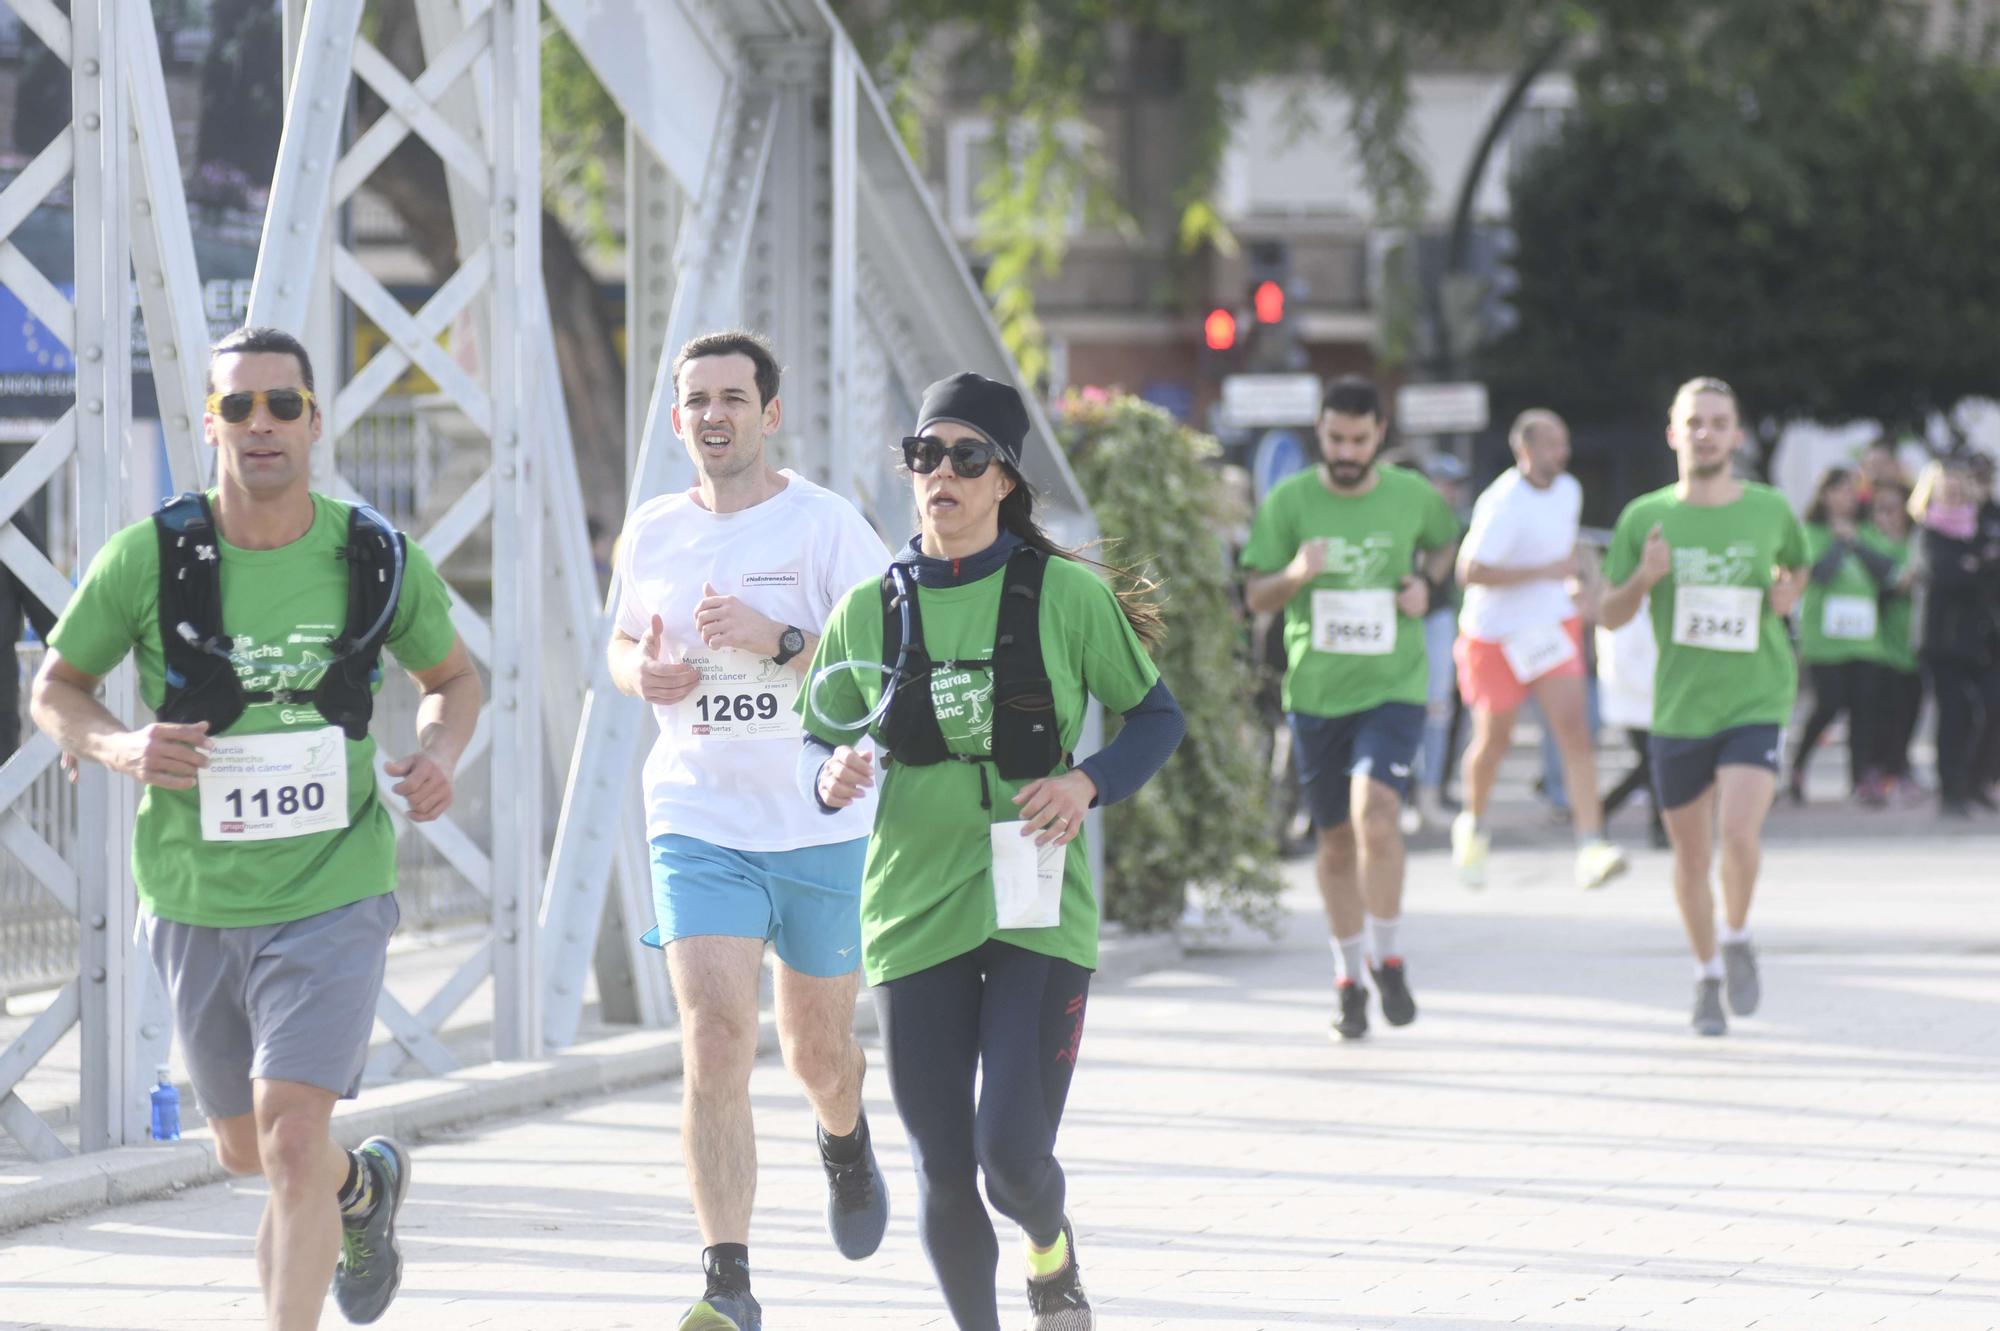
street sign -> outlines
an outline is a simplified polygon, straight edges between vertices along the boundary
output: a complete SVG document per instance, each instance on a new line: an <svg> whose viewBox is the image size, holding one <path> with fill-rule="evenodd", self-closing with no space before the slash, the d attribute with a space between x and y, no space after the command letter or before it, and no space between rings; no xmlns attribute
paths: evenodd
<svg viewBox="0 0 2000 1331"><path fill-rule="evenodd" d="M1221 410L1225 428L1258 428L1312 425L1318 417L1322 388L1318 376L1310 373L1277 373L1273 374L1234 374L1223 377Z"/></svg>
<svg viewBox="0 0 2000 1331"><path fill-rule="evenodd" d="M1483 381L1405 385L1397 393L1397 426L1403 436L1421 436L1478 432L1486 428L1490 418L1488 390Z"/></svg>

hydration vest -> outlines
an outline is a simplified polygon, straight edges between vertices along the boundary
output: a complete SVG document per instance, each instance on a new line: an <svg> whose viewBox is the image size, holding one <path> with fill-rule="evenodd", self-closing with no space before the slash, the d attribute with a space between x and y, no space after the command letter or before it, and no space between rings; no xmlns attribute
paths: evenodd
<svg viewBox="0 0 2000 1331"><path fill-rule="evenodd" d="M333 657L317 686L309 690L245 691L230 656L234 641L224 632L218 534L208 497L192 490L167 501L153 516L160 553L159 624L165 667L165 697L157 713L160 720L181 723L208 721L210 735L226 732L253 702L311 703L328 723L340 726L350 741L365 739L373 707L373 684L380 678L379 659L402 590L407 539L373 508L361 503L350 508L347 543L336 553L349 567L347 616L344 630L327 645Z"/></svg>
<svg viewBox="0 0 2000 1331"><path fill-rule="evenodd" d="M1023 544L1012 553L1006 564L994 646L990 658L933 661L925 650L919 599L913 578L906 587L897 566L884 575L881 585L884 631L884 664L896 670L895 691L877 736L878 743L897 762L921 767L947 760L994 765L1003 778L1017 782L1048 776L1065 759L1040 639L1040 598L1047 561L1043 552ZM934 671L990 669L993 682L992 747L990 757L950 752L939 725L930 684ZM909 643L903 641L902 614L904 597L910 616ZM990 807L990 795L981 766L982 807Z"/></svg>

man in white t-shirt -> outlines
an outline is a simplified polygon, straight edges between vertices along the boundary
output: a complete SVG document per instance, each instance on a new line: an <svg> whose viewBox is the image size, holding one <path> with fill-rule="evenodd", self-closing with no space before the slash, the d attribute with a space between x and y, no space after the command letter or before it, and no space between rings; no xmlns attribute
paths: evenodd
<svg viewBox="0 0 2000 1331"><path fill-rule="evenodd" d="M1461 693L1474 715L1474 737L1466 756L1466 801L1452 828L1453 861L1462 883L1483 886L1490 842L1486 819L1493 786L1510 743L1515 713L1533 695L1559 746L1578 844L1575 876L1579 887L1597 888L1627 868L1623 854L1603 838L1592 743L1586 718L1586 680L1580 618L1565 582L1573 576L1582 504L1581 486L1566 470L1570 453L1567 425L1552 411L1532 409L1518 416L1508 438L1517 464L1497 478L1475 503L1470 527L1460 547L1458 571L1464 594L1454 655Z"/></svg>
<svg viewBox="0 0 2000 1331"><path fill-rule="evenodd" d="M764 441L780 427L779 366L768 344L755 334L725 331L691 340L675 358L673 423L698 472L694 489L647 500L630 517L616 553L620 592L609 656L616 686L651 703L661 731L644 768L656 911L683 1031L683 1146L694 1210L704 1240L705 1291L679 1324L681 1331L760 1331L761 1311L751 1292L747 1239L757 1170L748 1081L757 1046L759 973L767 940L779 954L773 995L783 1056L816 1111L821 1158L829 1179L828 1224L839 1251L856 1261L876 1251L887 1221L887 1200L860 1105L865 1059L851 1032L860 954L859 892L874 809L872 795L836 813L801 804L793 781L801 731L793 706L826 618L846 590L886 570L890 557L880 538L846 499L765 461Z"/></svg>

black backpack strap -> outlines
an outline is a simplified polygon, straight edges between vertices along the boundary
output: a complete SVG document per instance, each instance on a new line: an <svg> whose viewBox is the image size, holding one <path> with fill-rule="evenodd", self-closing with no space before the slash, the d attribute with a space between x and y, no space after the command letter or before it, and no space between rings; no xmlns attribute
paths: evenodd
<svg viewBox="0 0 2000 1331"><path fill-rule="evenodd" d="M882 577L884 664L896 673L890 682L895 692L877 733L877 742L897 762L915 766L933 765L951 756L937 719L930 686L933 665L925 651L920 602L914 576L894 564ZM905 609L911 626L907 644L902 632Z"/></svg>
<svg viewBox="0 0 2000 1331"><path fill-rule="evenodd" d="M178 723L208 722L211 735L223 733L240 718L248 703L229 654L233 644L223 627L219 537L211 508L205 495L192 490L166 501L153 516L159 551L158 619L165 669L165 696L156 714L161 720Z"/></svg>
<svg viewBox="0 0 2000 1331"><path fill-rule="evenodd" d="M339 554L349 570L347 616L343 630L329 645L333 658L313 695L313 703L328 722L341 727L350 740L364 739L372 716L374 684L380 679L380 656L398 608L407 560L407 538L370 505L356 504L350 508L347 542Z"/></svg>
<svg viewBox="0 0 2000 1331"><path fill-rule="evenodd" d="M1024 544L1009 557L1003 584L993 655L994 692L993 757L1001 776L1010 781L1032 780L1050 775L1063 759L1058 722L1041 642L1042 591L1048 558L1041 550Z"/></svg>

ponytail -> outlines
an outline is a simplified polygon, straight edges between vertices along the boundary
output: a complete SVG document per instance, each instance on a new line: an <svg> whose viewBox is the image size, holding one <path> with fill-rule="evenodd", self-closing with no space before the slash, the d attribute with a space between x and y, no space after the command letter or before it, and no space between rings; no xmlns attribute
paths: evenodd
<svg viewBox="0 0 2000 1331"><path fill-rule="evenodd" d="M998 506L999 526L1050 558L1061 558L1084 564L1110 575L1120 609L1141 643L1150 649L1158 646L1165 636L1165 627L1156 595L1160 584L1133 569L1088 558L1076 549L1061 547L1034 520L1032 492L1028 484L1010 468L1009 473L1015 484Z"/></svg>

